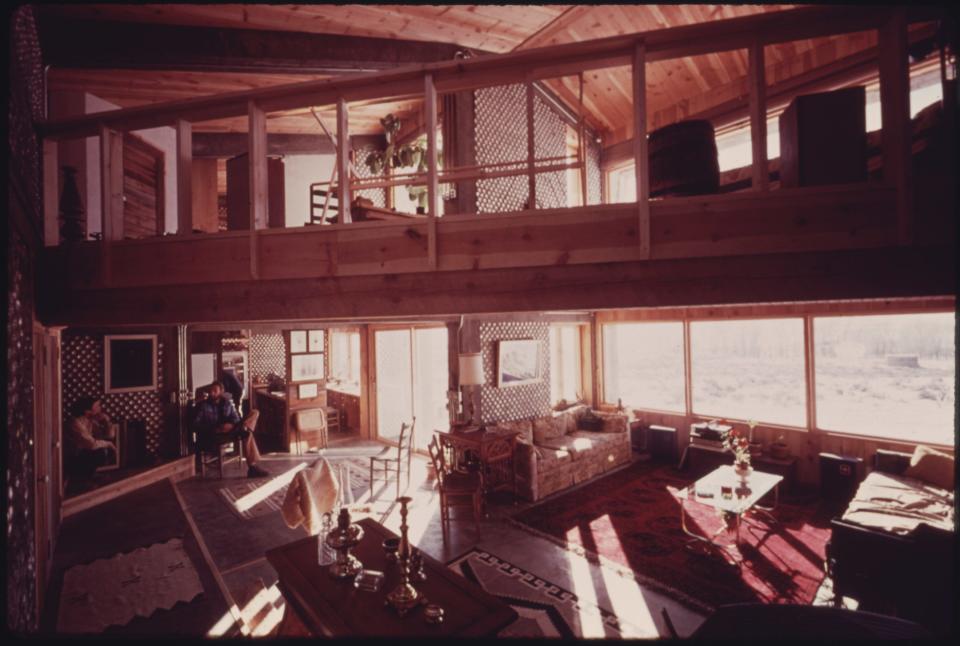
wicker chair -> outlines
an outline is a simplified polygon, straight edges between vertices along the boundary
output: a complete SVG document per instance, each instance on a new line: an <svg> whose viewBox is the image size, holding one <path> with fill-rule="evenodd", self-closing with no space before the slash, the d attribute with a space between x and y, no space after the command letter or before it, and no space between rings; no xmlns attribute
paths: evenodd
<svg viewBox="0 0 960 646"><path fill-rule="evenodd" d="M378 466L382 468L384 481L388 481L391 474L395 474L397 479L397 495L399 499L401 491L400 484L401 475L406 472L407 487L409 486L412 455L412 442L416 417L413 417L410 424L402 423L397 448L387 446L378 454L370 457L370 496L373 497L374 487L375 470ZM395 451L396 457L387 457Z"/></svg>
<svg viewBox="0 0 960 646"><path fill-rule="evenodd" d="M440 494L441 522L445 536L450 519L450 507L470 507L473 513L475 528L479 533L479 521L483 513L483 476L480 470L468 473L457 472L450 469L444 456L444 452L439 443L435 435L428 446L428 450L437 477L438 489Z"/></svg>

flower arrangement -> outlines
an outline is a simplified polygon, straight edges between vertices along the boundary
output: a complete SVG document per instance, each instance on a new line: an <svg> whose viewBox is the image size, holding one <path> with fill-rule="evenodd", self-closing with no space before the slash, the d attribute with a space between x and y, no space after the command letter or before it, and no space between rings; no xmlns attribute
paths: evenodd
<svg viewBox="0 0 960 646"><path fill-rule="evenodd" d="M742 468L746 468L750 467L750 444L749 440L742 432L734 428L729 431L723 442L723 447L734 454L734 466Z"/></svg>

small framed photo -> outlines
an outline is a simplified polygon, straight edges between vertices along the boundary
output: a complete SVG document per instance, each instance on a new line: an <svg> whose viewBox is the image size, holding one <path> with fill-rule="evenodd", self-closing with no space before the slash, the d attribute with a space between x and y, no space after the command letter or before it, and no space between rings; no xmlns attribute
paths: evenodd
<svg viewBox="0 0 960 646"><path fill-rule="evenodd" d="M324 354L319 353L315 354L309 354L293 355L291 358L291 382L314 381L322 380L324 377Z"/></svg>
<svg viewBox="0 0 960 646"><path fill-rule="evenodd" d="M324 352L324 330L310 330L308 334L309 346L309 352L313 353Z"/></svg>
<svg viewBox="0 0 960 646"><path fill-rule="evenodd" d="M533 339L523 340L502 340L498 342L498 360L497 383L498 387L514 386L535 383L541 381L540 366L540 341Z"/></svg>
<svg viewBox="0 0 960 646"><path fill-rule="evenodd" d="M298 387L298 398L302 400L305 399L309 399L317 397L319 392L317 383L310 383L308 384L300 384Z"/></svg>
<svg viewBox="0 0 960 646"><path fill-rule="evenodd" d="M294 330L290 332L290 353L302 353L307 352L307 332L304 330Z"/></svg>

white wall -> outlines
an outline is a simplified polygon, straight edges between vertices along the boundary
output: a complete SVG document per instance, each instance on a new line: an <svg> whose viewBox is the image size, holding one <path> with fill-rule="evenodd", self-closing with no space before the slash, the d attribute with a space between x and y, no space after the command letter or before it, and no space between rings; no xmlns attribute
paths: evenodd
<svg viewBox="0 0 960 646"><path fill-rule="evenodd" d="M284 155L284 184L286 213L285 222L285 227L298 227L303 226L309 221L310 211L310 203L309 188L310 184L322 181L326 182L330 180L336 157L332 154L324 155Z"/></svg>

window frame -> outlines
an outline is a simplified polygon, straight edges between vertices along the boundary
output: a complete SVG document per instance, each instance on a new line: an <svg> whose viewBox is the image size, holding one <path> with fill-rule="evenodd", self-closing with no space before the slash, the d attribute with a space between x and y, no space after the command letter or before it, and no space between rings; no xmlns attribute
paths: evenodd
<svg viewBox="0 0 960 646"><path fill-rule="evenodd" d="M575 383L574 392L579 394L579 401L587 400L588 396L584 391L583 366L583 335L584 323L568 322L551 322L548 327L548 340L551 340L551 330L558 329L558 339L560 334L559 330L566 328L573 330L575 335L575 350L574 354L575 368L574 372L576 384ZM554 373L553 356L553 345L551 341L550 354L550 406L552 407L559 403L560 400L553 401L553 377Z"/></svg>

